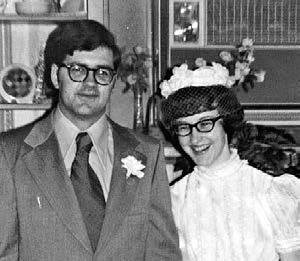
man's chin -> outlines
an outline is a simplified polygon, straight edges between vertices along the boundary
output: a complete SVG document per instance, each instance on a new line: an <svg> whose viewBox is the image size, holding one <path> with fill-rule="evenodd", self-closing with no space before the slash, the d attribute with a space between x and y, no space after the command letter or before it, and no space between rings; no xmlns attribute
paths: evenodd
<svg viewBox="0 0 300 261"><path fill-rule="evenodd" d="M105 112L105 110L97 110L85 109L81 109L83 110L79 110L76 115L77 117L82 119L83 120L93 118L100 118Z"/></svg>

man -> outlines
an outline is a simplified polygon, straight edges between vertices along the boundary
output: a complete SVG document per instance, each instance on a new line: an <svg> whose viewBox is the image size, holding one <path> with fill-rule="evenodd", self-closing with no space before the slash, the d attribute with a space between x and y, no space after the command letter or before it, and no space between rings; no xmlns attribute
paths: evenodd
<svg viewBox="0 0 300 261"><path fill-rule="evenodd" d="M120 62L120 52L111 33L104 26L94 21L87 20L62 23L49 35L45 49L45 80L58 91L57 105L43 119L24 127L0 134L0 260L52 260L56 261L115 260L137 261L142 260L180 260L177 234L171 211L171 205L162 147L157 141L134 133L130 130L116 124L105 115L106 106L116 79L116 71Z"/></svg>

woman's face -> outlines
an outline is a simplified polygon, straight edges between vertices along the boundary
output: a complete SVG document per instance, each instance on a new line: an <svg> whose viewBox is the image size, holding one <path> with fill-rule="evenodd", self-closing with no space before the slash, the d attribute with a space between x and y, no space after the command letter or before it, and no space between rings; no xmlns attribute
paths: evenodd
<svg viewBox="0 0 300 261"><path fill-rule="evenodd" d="M209 132L200 132L194 127L193 127L190 135L184 136L178 136L179 142L183 149L194 161L197 165L210 167L211 166L216 166L221 163L229 159L230 155L229 144L228 146L227 135L224 130L222 124L222 119L220 119L215 122L214 128ZM177 120L177 124L195 124L203 120L216 118L219 114L217 110L208 111L192 115L193 116L182 117Z"/></svg>

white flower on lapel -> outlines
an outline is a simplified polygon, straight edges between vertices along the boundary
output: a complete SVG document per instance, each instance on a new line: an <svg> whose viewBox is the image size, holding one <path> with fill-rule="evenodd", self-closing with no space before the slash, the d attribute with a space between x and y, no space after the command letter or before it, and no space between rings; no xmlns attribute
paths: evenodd
<svg viewBox="0 0 300 261"><path fill-rule="evenodd" d="M127 169L126 178L128 178L132 175L139 177L137 178L141 178L144 176L144 172L141 171L146 167L140 162L142 161L138 161L135 157L131 156L127 156L126 158L121 159L122 164L123 163L122 167L126 169Z"/></svg>

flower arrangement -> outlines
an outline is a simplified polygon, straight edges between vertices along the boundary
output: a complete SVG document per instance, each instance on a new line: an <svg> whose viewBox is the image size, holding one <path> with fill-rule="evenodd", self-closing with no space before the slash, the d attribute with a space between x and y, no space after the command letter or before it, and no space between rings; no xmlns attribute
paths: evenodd
<svg viewBox="0 0 300 261"><path fill-rule="evenodd" d="M219 53L219 63L227 68L229 72L230 79L233 83L233 86L241 86L246 91L248 91L248 87L254 88L254 82L263 82L265 77L266 71L261 69L252 69L251 64L255 61L254 54L253 40L248 38L244 38L240 44L236 46L236 50L232 51L226 51L224 50ZM202 58L200 57L195 60L196 67L206 66L207 62Z"/></svg>
<svg viewBox="0 0 300 261"><path fill-rule="evenodd" d="M146 92L149 86L149 70L152 66L152 62L151 57L147 49L140 46L136 46L132 48L133 52L124 52L118 73L120 80L125 83L125 87L123 90L124 93L131 89L131 90L135 91L134 87L135 88L140 88L144 92Z"/></svg>
<svg viewBox="0 0 300 261"><path fill-rule="evenodd" d="M188 69L188 65L184 63L178 67L174 67L172 71L173 74L169 80L165 80L160 84L161 94L166 98L172 93L182 88L190 86L198 86L223 85L229 88L241 85L245 91L248 91L248 84L252 89L254 86L254 82L263 82L266 72L263 70L257 70L250 67L251 63L255 60L254 57L253 41L247 38L242 41L242 43L237 46L237 52L221 51L219 55L221 62L212 62L208 65L207 61L200 57L195 60L196 69L192 70Z"/></svg>

